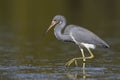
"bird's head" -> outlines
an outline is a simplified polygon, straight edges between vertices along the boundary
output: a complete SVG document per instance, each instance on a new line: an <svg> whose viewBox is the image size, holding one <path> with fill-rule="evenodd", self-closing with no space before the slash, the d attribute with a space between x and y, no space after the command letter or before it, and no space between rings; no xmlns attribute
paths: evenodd
<svg viewBox="0 0 120 80"><path fill-rule="evenodd" d="M56 15L53 19L50 26L48 28L46 32L47 32L53 27L58 24L62 24L62 21L65 19L64 16L58 15Z"/></svg>

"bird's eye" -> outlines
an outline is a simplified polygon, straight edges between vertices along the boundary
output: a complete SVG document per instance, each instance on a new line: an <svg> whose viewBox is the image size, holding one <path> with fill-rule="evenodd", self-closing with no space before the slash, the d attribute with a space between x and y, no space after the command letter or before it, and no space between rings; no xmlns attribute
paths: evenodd
<svg viewBox="0 0 120 80"><path fill-rule="evenodd" d="M54 20L55 23L59 23L59 21L58 20Z"/></svg>
<svg viewBox="0 0 120 80"><path fill-rule="evenodd" d="M54 22L57 22L57 20L54 20Z"/></svg>

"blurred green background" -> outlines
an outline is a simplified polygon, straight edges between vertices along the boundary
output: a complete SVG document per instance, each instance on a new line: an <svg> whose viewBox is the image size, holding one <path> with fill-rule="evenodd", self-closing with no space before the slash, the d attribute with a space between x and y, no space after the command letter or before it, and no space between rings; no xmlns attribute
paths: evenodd
<svg viewBox="0 0 120 80"><path fill-rule="evenodd" d="M23 80L27 79L38 80L41 78L41 80L48 79L51 80L64 79L64 80L68 79L64 74L63 76L64 71L61 72L61 74L57 75L62 68L63 70L63 67L66 61L74 57L79 56L80 52L78 48L72 44L66 43L59 41L54 37L53 30L52 30L45 35L45 31L49 26L51 23L52 18L56 15L61 15L65 16L67 20L67 24L74 24L82 26L88 29L89 29L95 33L108 43L111 47L111 48L106 50L102 49L98 49L95 53L96 58L90 61L88 65L91 66L99 66L101 72L101 68L104 65L105 68L109 66L110 67L106 69L106 76L102 75L101 77L98 77L98 75L92 76L94 75L88 76L88 77L96 79L104 79L109 77L110 72L113 72L112 76L116 76L116 79L120 79L120 71L118 67L119 61L120 41L120 32L119 34L120 28L120 0L51 0L0 0L0 78L5 80L12 80L14 79L19 80L17 79ZM49 79L48 77L49 73L50 74L56 75L56 77L51 76L51 78ZM114 72L111 67L114 67ZM46 73L43 78L43 73ZM32 74L36 76L33 76L28 74ZM101 60L101 58L102 57L105 59ZM94 69L92 72L95 73ZM111 66L109 65L114 65L115 66ZM111 77L111 79L113 78L115 77ZM62 76L62 78L59 77ZM43 67L42 69L40 68Z"/></svg>

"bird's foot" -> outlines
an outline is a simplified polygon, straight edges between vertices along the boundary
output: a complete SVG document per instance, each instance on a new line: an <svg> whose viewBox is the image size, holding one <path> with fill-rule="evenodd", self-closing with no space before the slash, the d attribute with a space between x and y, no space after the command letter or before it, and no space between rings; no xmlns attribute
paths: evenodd
<svg viewBox="0 0 120 80"><path fill-rule="evenodd" d="M76 66L78 66L77 59L79 58L74 58L70 60L65 64L65 66L69 66L74 62Z"/></svg>

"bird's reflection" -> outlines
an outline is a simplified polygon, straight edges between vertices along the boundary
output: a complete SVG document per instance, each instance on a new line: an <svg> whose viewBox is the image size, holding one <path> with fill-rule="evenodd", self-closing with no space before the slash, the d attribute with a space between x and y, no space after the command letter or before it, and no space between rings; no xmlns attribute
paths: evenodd
<svg viewBox="0 0 120 80"><path fill-rule="evenodd" d="M69 79L76 80L81 79L86 80L86 70L85 69L86 63L84 62L83 61L82 68L80 71L76 71L72 72L68 70L66 73L66 74ZM80 73L81 75L82 76L79 75ZM82 69L82 74L81 72Z"/></svg>

